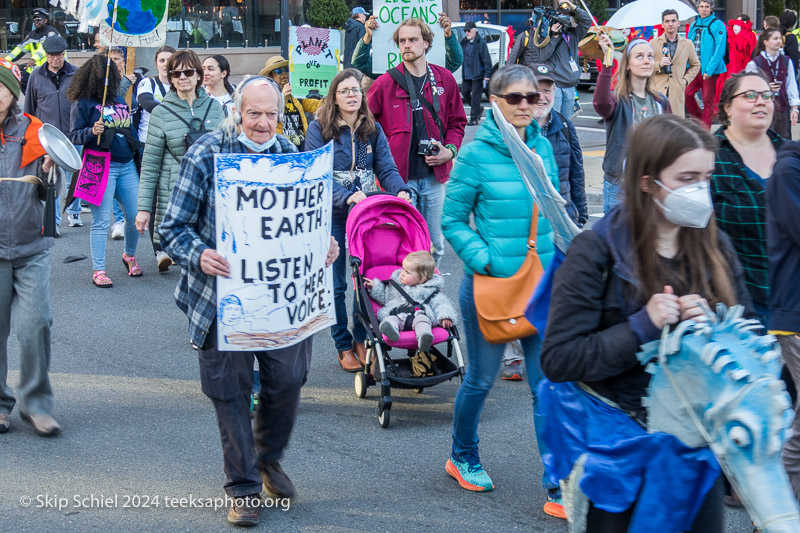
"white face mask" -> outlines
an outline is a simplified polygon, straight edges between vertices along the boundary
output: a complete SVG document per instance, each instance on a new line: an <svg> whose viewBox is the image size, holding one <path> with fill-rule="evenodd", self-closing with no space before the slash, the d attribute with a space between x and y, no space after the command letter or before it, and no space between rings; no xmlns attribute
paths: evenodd
<svg viewBox="0 0 800 533"><path fill-rule="evenodd" d="M710 192L710 185L708 181L694 183L672 190L656 179L657 184L669 192L663 203L654 198L655 202L660 206L667 220L679 226L694 228L705 228L713 212L713 207Z"/></svg>
<svg viewBox="0 0 800 533"><path fill-rule="evenodd" d="M251 150L255 152L263 152L270 148L274 144L276 140L276 136L274 135L266 142L262 144L258 144L246 136L244 132L241 132L237 139L240 142L246 147Z"/></svg>

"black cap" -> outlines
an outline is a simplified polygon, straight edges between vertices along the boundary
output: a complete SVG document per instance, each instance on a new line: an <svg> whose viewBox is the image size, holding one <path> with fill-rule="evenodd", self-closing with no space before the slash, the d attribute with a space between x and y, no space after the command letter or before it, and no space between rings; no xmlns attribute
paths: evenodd
<svg viewBox="0 0 800 533"><path fill-rule="evenodd" d="M556 83L552 75L551 70L549 67L543 64L534 64L529 67L533 70L537 80L542 81L548 81L552 83Z"/></svg>
<svg viewBox="0 0 800 533"><path fill-rule="evenodd" d="M61 36L55 35L46 38L42 45L46 54L56 54L64 52L67 48L67 43Z"/></svg>
<svg viewBox="0 0 800 533"><path fill-rule="evenodd" d="M465 23L464 30L467 31L477 28L475 22L471 21L468 21Z"/></svg>
<svg viewBox="0 0 800 533"><path fill-rule="evenodd" d="M32 15L34 18L37 17L47 18L49 21L49 16L48 11L42 8L36 8L32 10Z"/></svg>

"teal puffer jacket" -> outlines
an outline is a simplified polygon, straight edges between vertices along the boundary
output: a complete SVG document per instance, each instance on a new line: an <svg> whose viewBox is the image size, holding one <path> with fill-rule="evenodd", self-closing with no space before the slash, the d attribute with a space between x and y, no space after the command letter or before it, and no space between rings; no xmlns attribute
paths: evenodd
<svg viewBox="0 0 800 533"><path fill-rule="evenodd" d="M442 226L445 237L465 264L466 274L486 273L485 267L489 265L489 274L494 277L510 277L519 269L525 258L533 208L533 201L513 160L489 109L487 118L476 134L475 140L464 147L457 157L447 188L442 220ZM559 179L552 148L548 140L540 132L535 119L526 131L526 144L542 157L550 181L558 191ZM537 230L537 251L544 268L548 266L554 253L551 225L540 213ZM470 213L474 216L474 229L470 225Z"/></svg>
<svg viewBox="0 0 800 533"><path fill-rule="evenodd" d="M203 129L214 131L225 116L220 103L209 97L201 87L198 98L194 100L191 111L186 100L180 99L175 91L170 90L160 105L153 109L150 119L147 138L143 154L138 199L138 210L150 212L155 218L154 222L157 229L163 219L173 189L178 177L181 162L186 151L183 138L190 129L164 106L168 106L178 113L185 121L191 124L193 116L201 120L210 106ZM159 242L158 231L154 235L154 241Z"/></svg>

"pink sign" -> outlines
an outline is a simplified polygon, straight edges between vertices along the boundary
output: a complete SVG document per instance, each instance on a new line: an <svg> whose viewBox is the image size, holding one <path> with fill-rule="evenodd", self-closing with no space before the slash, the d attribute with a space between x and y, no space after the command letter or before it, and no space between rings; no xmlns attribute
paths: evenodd
<svg viewBox="0 0 800 533"><path fill-rule="evenodd" d="M110 163L110 152L102 152L84 148L83 153L83 162L82 167L78 175L76 184L74 188L74 197L82 199L94 205L98 206L101 204L107 185Z"/></svg>

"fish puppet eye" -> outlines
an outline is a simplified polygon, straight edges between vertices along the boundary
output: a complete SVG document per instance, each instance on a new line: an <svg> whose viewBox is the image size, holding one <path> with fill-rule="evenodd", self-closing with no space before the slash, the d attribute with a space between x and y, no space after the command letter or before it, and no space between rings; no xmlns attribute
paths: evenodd
<svg viewBox="0 0 800 533"><path fill-rule="evenodd" d="M749 446L751 443L751 439L749 431L745 428L741 426L733 426L728 432L729 437L738 447L743 448Z"/></svg>

